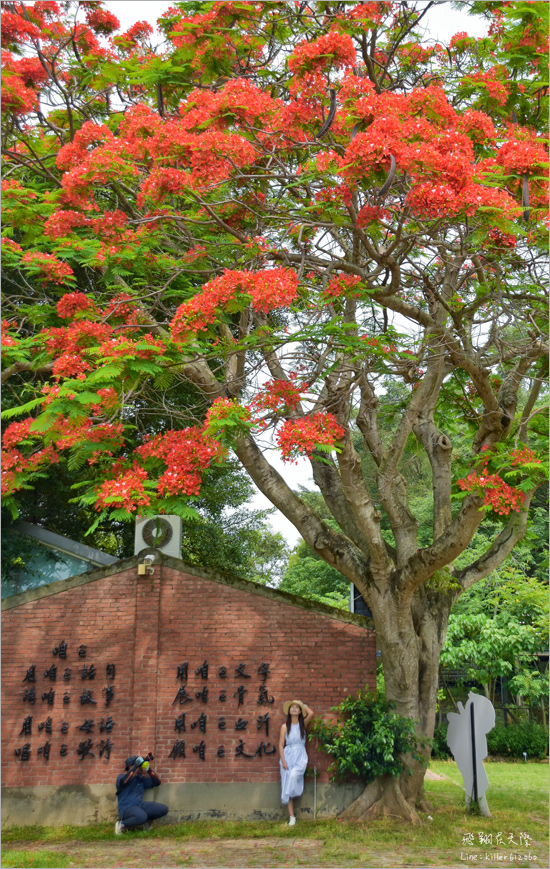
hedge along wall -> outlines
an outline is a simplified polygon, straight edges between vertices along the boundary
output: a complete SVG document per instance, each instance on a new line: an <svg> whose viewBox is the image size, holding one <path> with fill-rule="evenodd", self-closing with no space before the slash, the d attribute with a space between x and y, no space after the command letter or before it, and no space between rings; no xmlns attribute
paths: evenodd
<svg viewBox="0 0 550 869"><path fill-rule="evenodd" d="M322 715L347 695L375 682L375 636L366 619L241 580L191 568L180 561L157 554L154 575L137 576L138 557L8 599L3 604L2 627L3 682L2 689L3 823L8 824L91 822L115 817L114 781L128 755L152 751L163 785L150 796L170 804L169 819L193 817L280 817L277 744L284 699L300 698ZM353 798L359 785L343 788L327 784L328 759L309 744L310 767L317 767L317 810L332 815ZM311 781L302 799L302 813L312 811Z"/></svg>

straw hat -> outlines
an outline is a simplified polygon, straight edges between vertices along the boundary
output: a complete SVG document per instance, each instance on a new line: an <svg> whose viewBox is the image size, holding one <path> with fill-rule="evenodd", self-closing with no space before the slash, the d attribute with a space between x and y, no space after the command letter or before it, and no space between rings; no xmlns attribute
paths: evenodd
<svg viewBox="0 0 550 869"><path fill-rule="evenodd" d="M292 705L298 705L301 709L302 713L305 719L307 712L305 705L299 700L292 700L286 701L283 705L283 711L285 715L288 715L289 710Z"/></svg>

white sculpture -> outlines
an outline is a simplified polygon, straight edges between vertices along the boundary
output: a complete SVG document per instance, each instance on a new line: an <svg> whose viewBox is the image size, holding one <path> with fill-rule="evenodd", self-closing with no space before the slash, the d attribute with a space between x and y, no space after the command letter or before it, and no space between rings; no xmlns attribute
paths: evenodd
<svg viewBox="0 0 550 869"><path fill-rule="evenodd" d="M484 696L469 692L465 709L460 701L458 705L459 713L448 713L449 724L447 735L447 742L462 775L465 789L467 807L473 801L478 803L481 813L491 817L485 794L489 784L483 761L488 753L486 734L495 726L495 712L491 701Z"/></svg>

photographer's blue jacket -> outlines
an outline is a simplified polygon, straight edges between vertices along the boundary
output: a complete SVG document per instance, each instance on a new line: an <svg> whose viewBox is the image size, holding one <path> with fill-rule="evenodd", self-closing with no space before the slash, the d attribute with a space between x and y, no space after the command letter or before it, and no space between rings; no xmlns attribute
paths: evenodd
<svg viewBox="0 0 550 869"><path fill-rule="evenodd" d="M116 791L118 799L118 807L119 817L128 808L132 806L139 805L143 802L143 796L145 789L156 787L161 783L156 775L154 781L150 775L141 775L137 774L131 778L126 784L122 784L123 780L127 777L127 772L118 776L116 782Z"/></svg>

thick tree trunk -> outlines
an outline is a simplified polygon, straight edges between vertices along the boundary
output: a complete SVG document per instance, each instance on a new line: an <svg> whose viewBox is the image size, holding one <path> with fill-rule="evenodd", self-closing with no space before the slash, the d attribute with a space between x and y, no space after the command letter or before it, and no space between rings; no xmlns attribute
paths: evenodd
<svg viewBox="0 0 550 869"><path fill-rule="evenodd" d="M385 680L386 698L394 703L398 714L415 720L419 736L431 738L434 733L438 683L438 661L445 639L449 613L453 597L452 592L441 590L428 590L423 587L416 592L412 604L398 606L395 597L388 597L376 606L375 621ZM407 770L398 778L383 776L368 784L362 794L342 813L341 817L368 820L386 815L400 818L414 824L419 823L418 811L429 811L424 789L424 778L431 750L429 746L419 746L419 753L424 757L426 765L410 756L403 757Z"/></svg>

